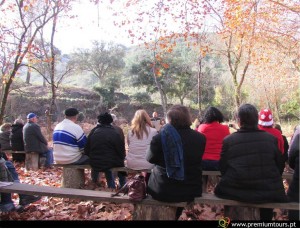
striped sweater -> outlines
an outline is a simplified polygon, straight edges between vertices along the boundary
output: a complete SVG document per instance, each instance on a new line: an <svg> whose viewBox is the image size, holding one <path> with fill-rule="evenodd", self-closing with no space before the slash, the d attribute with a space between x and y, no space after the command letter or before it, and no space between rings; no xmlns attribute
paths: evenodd
<svg viewBox="0 0 300 229"><path fill-rule="evenodd" d="M68 119L64 119L63 121L57 124L54 130L53 135L53 150L54 148L53 154L55 162L59 164L70 164L80 159L82 155L84 147L87 141L87 138L82 129L79 125Z"/></svg>

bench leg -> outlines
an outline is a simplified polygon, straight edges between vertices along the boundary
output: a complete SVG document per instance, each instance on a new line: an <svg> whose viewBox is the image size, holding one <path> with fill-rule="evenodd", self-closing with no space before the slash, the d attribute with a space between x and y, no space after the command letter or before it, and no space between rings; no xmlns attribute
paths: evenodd
<svg viewBox="0 0 300 229"><path fill-rule="evenodd" d="M65 168L63 168L63 174L62 183L62 187L67 188L74 188L78 189L83 187L85 183L85 178L84 169Z"/></svg>
<svg viewBox="0 0 300 229"><path fill-rule="evenodd" d="M229 218L231 220L260 220L260 209L258 208L245 207L229 206L224 206L224 216Z"/></svg>
<svg viewBox="0 0 300 229"><path fill-rule="evenodd" d="M39 153L32 152L28 152L27 154L26 152L25 161L25 167L27 171L32 170L34 170L35 171L39 169Z"/></svg>
<svg viewBox="0 0 300 229"><path fill-rule="evenodd" d="M175 220L176 218L176 213L177 207L154 206L152 205L151 205L135 204L135 206L133 216L133 220Z"/></svg>

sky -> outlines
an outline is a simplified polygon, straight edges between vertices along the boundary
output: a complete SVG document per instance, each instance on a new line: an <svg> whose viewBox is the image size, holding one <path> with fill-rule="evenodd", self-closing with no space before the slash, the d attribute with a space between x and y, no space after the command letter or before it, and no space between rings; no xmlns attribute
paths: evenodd
<svg viewBox="0 0 300 229"><path fill-rule="evenodd" d="M124 29L115 27L113 24L113 17L111 12L106 8L109 6L100 6L94 5L90 3L86 0L80 2L80 4L73 7L73 11L78 17L74 19L60 19L55 36L55 44L64 54L69 53L73 51L78 48L90 48L92 40L97 40L112 41L123 44L127 46L131 44L127 33ZM99 21L98 18L98 11L99 13Z"/></svg>

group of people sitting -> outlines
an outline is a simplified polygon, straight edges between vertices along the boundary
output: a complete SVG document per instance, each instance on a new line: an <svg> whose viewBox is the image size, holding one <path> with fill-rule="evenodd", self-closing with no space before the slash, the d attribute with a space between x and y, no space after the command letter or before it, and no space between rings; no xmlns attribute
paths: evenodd
<svg viewBox="0 0 300 229"><path fill-rule="evenodd" d="M281 176L285 165L284 141L280 132L273 128L273 118L270 110L264 109L259 112L252 104L244 104L239 107L236 116L237 125L232 126L236 131L230 135L229 126L222 124L224 118L221 112L215 107L209 107L204 114L199 126L194 130L190 128L192 124L190 112L187 107L180 105L174 105L168 111L166 117L166 123L158 130L154 128L151 119L145 110L137 110L131 122L130 128L125 139L122 129L115 124L116 117L108 113L102 113L97 117L98 122L87 137L77 123L78 109L72 108L65 110L65 119L56 126L53 133L53 157L57 164L90 164L92 168L91 175L92 181L97 185L99 173L104 171L108 188L116 188L114 173L110 172L110 168L126 166L135 170L152 169L151 173L145 174L147 186L147 191L155 200L170 202L179 202L190 201L202 195L202 170L220 170L222 176L214 191L218 197L253 203L299 201L299 136L300 126L297 127L291 141L288 153L288 162L295 171L293 179L286 196ZM273 213L272 209L262 209L260 219L271 220ZM119 188L126 183L126 173L118 172ZM290 220L299 219L299 211L289 211ZM178 208L177 217L181 214L183 208ZM127 154L125 148L125 140L128 146Z"/></svg>

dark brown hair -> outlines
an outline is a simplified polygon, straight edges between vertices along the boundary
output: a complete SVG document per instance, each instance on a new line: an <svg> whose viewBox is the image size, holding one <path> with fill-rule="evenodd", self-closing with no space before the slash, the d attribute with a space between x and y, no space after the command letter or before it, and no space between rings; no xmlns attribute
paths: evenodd
<svg viewBox="0 0 300 229"><path fill-rule="evenodd" d="M177 129L187 128L191 126L192 122L191 120L191 116L189 111L188 108L182 105L175 105L171 107L167 113L167 117L170 124L172 125Z"/></svg>

